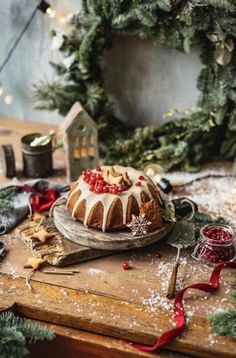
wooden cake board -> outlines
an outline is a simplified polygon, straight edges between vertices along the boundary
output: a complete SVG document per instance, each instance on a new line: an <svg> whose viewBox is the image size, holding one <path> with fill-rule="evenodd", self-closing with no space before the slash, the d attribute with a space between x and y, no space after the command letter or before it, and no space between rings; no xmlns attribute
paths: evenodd
<svg viewBox="0 0 236 358"><path fill-rule="evenodd" d="M55 207L53 211L54 223L60 233L64 235L64 237L77 244L100 250L125 250L147 246L163 239L171 231L172 227L171 223L166 224L159 229L148 233L142 236L133 236L130 230L108 232L104 232L90 228L88 228L78 221L73 219L65 204L62 204Z"/></svg>

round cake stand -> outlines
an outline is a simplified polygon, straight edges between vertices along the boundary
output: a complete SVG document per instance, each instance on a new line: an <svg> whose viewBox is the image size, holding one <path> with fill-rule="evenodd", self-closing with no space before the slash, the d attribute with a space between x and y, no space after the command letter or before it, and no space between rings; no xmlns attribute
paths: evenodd
<svg viewBox="0 0 236 358"><path fill-rule="evenodd" d="M166 236L171 230L174 225L170 223L166 224L161 228L142 236L132 236L131 231L124 231L104 232L94 229L85 227L83 224L78 221L73 219L65 204L55 206L53 211L54 221L56 227L63 236L77 244L88 247L105 250L125 250L133 248L137 248L147 246L160 240Z"/></svg>

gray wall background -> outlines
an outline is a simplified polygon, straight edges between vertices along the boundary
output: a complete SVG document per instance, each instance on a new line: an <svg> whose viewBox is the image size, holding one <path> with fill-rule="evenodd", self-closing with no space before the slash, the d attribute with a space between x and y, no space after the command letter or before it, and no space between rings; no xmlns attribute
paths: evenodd
<svg viewBox="0 0 236 358"><path fill-rule="evenodd" d="M166 48L153 47L149 41L133 38L119 37L113 49L108 52L104 58L104 69L107 89L115 103L115 112L121 118L127 121L136 121L137 125L142 125L156 123L163 123L163 113L174 107L185 109L196 105L198 93L196 87L196 80L201 68L198 49L194 49L190 55L183 54ZM56 51L51 49L50 29L61 27L57 19L51 19L38 12L33 22L18 47L9 63L2 74L0 80L7 92L13 96L13 103L9 106L5 105L2 96L0 100L0 116L54 123L60 123L63 119L56 113L43 112L35 110L35 101L33 97L32 85L43 79L50 79L54 77L48 62L60 60L60 54ZM1 62L15 39L39 1L31 0L0 0L0 62ZM72 11L78 11L80 7L80 0L49 0L50 4L57 10L57 15L65 15Z"/></svg>

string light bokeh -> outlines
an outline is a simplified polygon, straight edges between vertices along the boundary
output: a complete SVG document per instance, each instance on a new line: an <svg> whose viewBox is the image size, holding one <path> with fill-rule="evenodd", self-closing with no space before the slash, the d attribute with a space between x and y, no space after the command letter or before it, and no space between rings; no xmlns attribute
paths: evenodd
<svg viewBox="0 0 236 358"><path fill-rule="evenodd" d="M58 24L59 27L68 25L73 15L71 12L67 13L63 13L61 8L60 11L53 8L51 6L48 2L43 0L44 1L40 1L27 22L24 27L22 31L16 39L14 44L0 66L0 74L9 61L12 55L19 43L22 37L28 28L35 16L38 11L40 11L47 16L49 20L53 20L55 28ZM0 103L9 106L13 103L13 96L8 89L6 89L3 83L0 78Z"/></svg>

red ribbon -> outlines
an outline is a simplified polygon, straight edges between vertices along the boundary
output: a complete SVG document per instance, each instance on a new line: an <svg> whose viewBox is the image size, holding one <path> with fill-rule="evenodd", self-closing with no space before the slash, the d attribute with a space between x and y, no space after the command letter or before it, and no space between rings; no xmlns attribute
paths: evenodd
<svg viewBox="0 0 236 358"><path fill-rule="evenodd" d="M219 263L220 264L216 266L211 275L210 279L209 284L205 283L198 283L190 285L186 287L178 292L174 301L174 312L175 328L167 331L162 334L153 346L141 345L133 343L133 346L140 350L147 351L154 351L164 345L168 343L175 338L181 333L184 328L186 322L185 319L185 315L183 303L183 297L186 290L191 289L197 289L206 292L212 292L217 291L219 287L220 275L222 268L227 267L236 268L236 263L232 262Z"/></svg>
<svg viewBox="0 0 236 358"><path fill-rule="evenodd" d="M25 190L33 193L31 204L33 212L40 212L47 211L51 208L52 204L56 201L59 196L60 198L60 192L56 190L47 188L45 187L40 190L37 190L31 186L25 185L23 187Z"/></svg>

